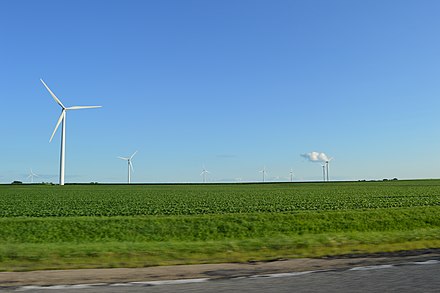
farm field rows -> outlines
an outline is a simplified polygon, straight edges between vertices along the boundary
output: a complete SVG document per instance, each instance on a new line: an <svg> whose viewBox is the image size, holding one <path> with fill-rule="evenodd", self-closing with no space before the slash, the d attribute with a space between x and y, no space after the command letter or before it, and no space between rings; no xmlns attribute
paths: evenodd
<svg viewBox="0 0 440 293"><path fill-rule="evenodd" d="M440 180L416 180L412 181L307 183L249 184L165 185L68 185L64 186L30 185L0 185L0 270L16 270L136 266L234 261L262 260L293 257L317 257L327 255L440 247Z"/></svg>

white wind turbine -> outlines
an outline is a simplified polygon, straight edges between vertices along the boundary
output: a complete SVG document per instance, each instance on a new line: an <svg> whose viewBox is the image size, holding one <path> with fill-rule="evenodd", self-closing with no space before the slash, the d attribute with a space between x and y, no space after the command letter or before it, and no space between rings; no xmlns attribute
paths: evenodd
<svg viewBox="0 0 440 293"><path fill-rule="evenodd" d="M31 183L34 183L34 177L39 177L39 175L35 174L32 169L30 169L30 173L28 177L27 177L28 179L31 178Z"/></svg>
<svg viewBox="0 0 440 293"><path fill-rule="evenodd" d="M290 181L293 182L293 175L294 177L293 169L291 169L289 173L290 175Z"/></svg>
<svg viewBox="0 0 440 293"><path fill-rule="evenodd" d="M132 183L131 182L131 171L135 172L134 171L132 163L132 159L138 151L136 151L129 157L118 157L119 159L126 160L128 164L128 184Z"/></svg>
<svg viewBox="0 0 440 293"><path fill-rule="evenodd" d="M211 173L207 170L206 169L204 165L203 168L203 169L200 175L201 176L203 176L203 183L206 183L206 174L207 174Z"/></svg>
<svg viewBox="0 0 440 293"><path fill-rule="evenodd" d="M262 173L263 177L263 182L265 182L265 176L267 172L265 166L264 166L262 170L258 172Z"/></svg>
<svg viewBox="0 0 440 293"><path fill-rule="evenodd" d="M326 179L326 166L324 163L322 166L321 164L323 171L323 180L325 183Z"/></svg>
<svg viewBox="0 0 440 293"><path fill-rule="evenodd" d="M60 165L59 184L64 186L65 164L65 147L66 125L66 112L69 110L75 110L84 109L99 108L103 106L81 106L65 107L59 99L55 95L41 78L40 80L53 98L56 102L62 109L62 111L55 128L53 132L49 142L51 142L59 126L62 121L61 140L60 161Z"/></svg>

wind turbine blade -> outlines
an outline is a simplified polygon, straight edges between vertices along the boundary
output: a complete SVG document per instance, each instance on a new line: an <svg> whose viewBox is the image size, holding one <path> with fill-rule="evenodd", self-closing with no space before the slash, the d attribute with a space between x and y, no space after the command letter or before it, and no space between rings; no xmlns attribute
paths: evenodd
<svg viewBox="0 0 440 293"><path fill-rule="evenodd" d="M135 151L130 158L131 159L135 156L138 151Z"/></svg>
<svg viewBox="0 0 440 293"><path fill-rule="evenodd" d="M64 108L59 118L55 128L53 132L49 142L51 142L60 124L64 118L65 116L65 111Z"/></svg>
<svg viewBox="0 0 440 293"><path fill-rule="evenodd" d="M55 101L64 109L65 109L65 107L62 103L50 89L42 79L39 80L43 83L43 84L45 87L49 92Z"/></svg>
<svg viewBox="0 0 440 293"><path fill-rule="evenodd" d="M69 107L65 109L68 110L72 110L87 109L97 108L101 108L103 106L72 106L74 107Z"/></svg>
<svg viewBox="0 0 440 293"><path fill-rule="evenodd" d="M129 158L121 157L116 157L123 160L129 160Z"/></svg>
<svg viewBox="0 0 440 293"><path fill-rule="evenodd" d="M133 164L130 160L130 166L133 173L134 171L134 169Z"/></svg>

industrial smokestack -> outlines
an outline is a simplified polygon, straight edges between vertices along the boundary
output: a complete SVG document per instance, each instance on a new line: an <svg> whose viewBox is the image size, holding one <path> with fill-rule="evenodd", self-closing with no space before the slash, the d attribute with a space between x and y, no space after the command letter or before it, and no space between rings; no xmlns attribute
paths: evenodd
<svg viewBox="0 0 440 293"><path fill-rule="evenodd" d="M302 154L300 155L308 160L308 161L313 162L319 162L324 164L322 164L323 172L323 181L329 181L329 162L334 158L329 158L325 153L321 152L316 152L315 151L308 153Z"/></svg>
<svg viewBox="0 0 440 293"><path fill-rule="evenodd" d="M326 178L328 182L329 180L329 161L326 161L326 174L327 178Z"/></svg>

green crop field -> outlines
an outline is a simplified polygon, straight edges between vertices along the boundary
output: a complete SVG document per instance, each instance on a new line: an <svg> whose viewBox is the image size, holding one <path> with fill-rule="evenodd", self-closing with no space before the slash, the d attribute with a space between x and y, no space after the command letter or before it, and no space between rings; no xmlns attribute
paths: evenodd
<svg viewBox="0 0 440 293"><path fill-rule="evenodd" d="M352 253L365 253L440 247L440 180L416 180L412 181L254 184L158 185L71 185L61 186L39 185L0 185L0 270L23 270L72 268L127 267L173 264L246 261L298 257L316 257Z"/></svg>

